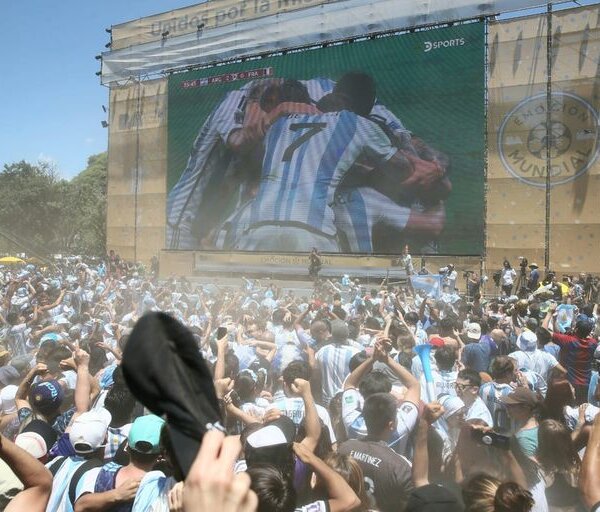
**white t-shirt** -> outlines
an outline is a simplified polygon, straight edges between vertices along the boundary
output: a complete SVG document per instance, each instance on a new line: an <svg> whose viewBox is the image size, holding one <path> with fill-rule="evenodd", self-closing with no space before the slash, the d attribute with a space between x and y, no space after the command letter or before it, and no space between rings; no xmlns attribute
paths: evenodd
<svg viewBox="0 0 600 512"><path fill-rule="evenodd" d="M423 373L423 368L421 360L419 356L414 356L412 360L411 371L415 378L419 379ZM433 374L438 370L437 366L437 362L435 360L433 350L430 353L430 366Z"/></svg>
<svg viewBox="0 0 600 512"><path fill-rule="evenodd" d="M296 507L295 512L329 512L329 507L328 503L322 500L320 500L297 508Z"/></svg>
<svg viewBox="0 0 600 512"><path fill-rule="evenodd" d="M288 397L281 393L274 396L272 407L276 408L289 418L293 420L296 425L300 425L304 419L305 415L305 405L303 399L299 397ZM336 442L336 438L331 421L329 413L327 409L318 404L315 404L316 409L320 419L327 428L329 432L332 444Z"/></svg>
<svg viewBox="0 0 600 512"><path fill-rule="evenodd" d="M517 369L528 369L542 376L547 383L549 375L552 369L558 365L558 362L555 357L551 354L542 350L537 349L533 351L517 351L510 354L508 356L517 361Z"/></svg>
<svg viewBox="0 0 600 512"><path fill-rule="evenodd" d="M516 279L516 271L513 269L503 269L501 275L501 282L503 286L508 286L513 284L514 280L515 277Z"/></svg>

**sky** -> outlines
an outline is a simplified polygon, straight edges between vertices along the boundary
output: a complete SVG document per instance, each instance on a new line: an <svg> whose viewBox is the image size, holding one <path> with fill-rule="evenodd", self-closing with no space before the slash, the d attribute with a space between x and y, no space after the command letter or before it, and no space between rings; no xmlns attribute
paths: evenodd
<svg viewBox="0 0 600 512"><path fill-rule="evenodd" d="M51 162L62 177L69 179L85 168L88 156L107 150L107 130L100 125L106 117L101 105L108 105L108 89L100 85L100 79L95 74L100 68L100 63L93 57L105 50L104 46L110 39L104 28L133 19L197 3L192 0L23 0L2 2L2 29L0 37L0 97L2 101L0 120L0 166L23 160L34 163L40 161ZM583 5L597 2L599 0L580 0Z"/></svg>
<svg viewBox="0 0 600 512"><path fill-rule="evenodd" d="M63 178L71 178L85 168L89 156L107 150L107 130L101 127L101 121L106 118L101 105L108 105L108 89L100 85L100 79L95 74L100 68L100 63L94 57L105 50L104 46L110 39L104 28L133 19L197 3L192 0L33 0L10 1L2 1L2 29L0 37L0 96L1 100L0 129L0 166L23 160L35 163L40 160L50 161Z"/></svg>

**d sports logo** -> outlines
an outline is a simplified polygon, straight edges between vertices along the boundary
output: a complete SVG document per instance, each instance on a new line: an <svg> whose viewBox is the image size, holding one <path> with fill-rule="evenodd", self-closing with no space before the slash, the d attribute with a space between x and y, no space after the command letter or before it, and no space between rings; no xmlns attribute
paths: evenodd
<svg viewBox="0 0 600 512"><path fill-rule="evenodd" d="M523 182L536 187L545 187L547 172L546 165L547 147L550 147L551 166L550 171L551 186L567 183L586 173L598 157L599 151L598 115L595 110L587 101L571 93L557 92L552 93L550 105L551 114L550 127L547 126L547 101L546 92L524 99L505 115L498 133L498 142L499 154L504 167L513 176Z"/></svg>
<svg viewBox="0 0 600 512"><path fill-rule="evenodd" d="M466 44L466 40L463 38L458 38L454 39L445 40L437 41L424 41L424 51L425 53L443 48L447 48L454 47L463 46Z"/></svg>

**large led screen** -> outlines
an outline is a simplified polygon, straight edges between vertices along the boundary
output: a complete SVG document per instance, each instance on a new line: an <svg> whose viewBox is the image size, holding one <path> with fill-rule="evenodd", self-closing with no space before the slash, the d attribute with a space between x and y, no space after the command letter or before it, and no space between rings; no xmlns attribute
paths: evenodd
<svg viewBox="0 0 600 512"><path fill-rule="evenodd" d="M483 253L485 148L484 24L482 22L337 44L175 74L169 78L168 106L167 249L284 252L305 252L314 247L330 253L398 254L407 244L413 254L479 255Z"/></svg>

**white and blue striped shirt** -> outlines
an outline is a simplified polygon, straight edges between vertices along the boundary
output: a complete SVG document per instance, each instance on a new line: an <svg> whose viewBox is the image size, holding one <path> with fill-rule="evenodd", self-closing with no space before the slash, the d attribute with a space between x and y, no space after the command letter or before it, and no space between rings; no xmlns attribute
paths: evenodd
<svg viewBox="0 0 600 512"><path fill-rule="evenodd" d="M346 250L352 252L373 253L373 243L372 239L373 227L377 224L384 224L399 231L404 229L408 221L411 212L410 208L401 206L374 189L365 187L354 189L349 189L337 194L333 207L336 227L344 234L342 245L347 244Z"/></svg>
<svg viewBox="0 0 600 512"><path fill-rule="evenodd" d="M336 233L332 206L337 187L358 158L364 156L376 163L389 160L396 152L388 137L378 125L349 111L343 111L316 115L303 115L295 114L278 119L268 131L265 140L265 155L260 185L257 195L252 204L249 224L251 229L262 224L298 225L334 237Z"/></svg>
<svg viewBox="0 0 600 512"><path fill-rule="evenodd" d="M228 93L216 109L212 112L203 125L194 143L187 165L178 182L168 194L167 203L167 249L193 249L198 247L199 241L193 230L194 222L202 205L206 201L207 192L226 182L229 176L228 169L232 156L224 147L231 132L242 127L235 114L244 103L246 91L241 90Z"/></svg>
<svg viewBox="0 0 600 512"><path fill-rule="evenodd" d="M73 507L70 500L69 491L71 480L78 467L86 462L85 458L78 456L70 456L63 461L55 475L52 482L52 488L48 504L46 508L47 512L73 512ZM85 479L81 478L77 484L75 496L79 497ZM52 461L45 466L50 467L54 464L59 464L59 462Z"/></svg>
<svg viewBox="0 0 600 512"><path fill-rule="evenodd" d="M322 385L322 396L324 405L328 406L332 398L338 393L343 390L343 385L344 381L350 372L349 365L351 359L360 349L344 344L329 344L319 350L315 356L317 363L321 373Z"/></svg>
<svg viewBox="0 0 600 512"><path fill-rule="evenodd" d="M495 430L505 433L511 433L515 432L515 426L508 414L506 406L499 399L511 393L514 389L510 384L500 384L492 381L484 384L480 388L479 395L489 410L493 420Z"/></svg>
<svg viewBox="0 0 600 512"><path fill-rule="evenodd" d="M207 196L229 180L232 168L233 155L225 146L232 131L242 128L243 115L248 93L259 81L254 80L247 83L239 89L227 93L222 101L204 122L194 142L188 162L178 182L168 194L167 205L167 247L171 249L192 249L198 247L200 234L195 232L194 225L203 210L213 210L206 203ZM398 118L384 106L376 102L371 112L371 117L376 118L390 130L397 134L405 134L409 133ZM317 78L299 81L306 87L312 101L316 103L324 96L332 92L336 82L328 78ZM239 190L238 202L241 197L243 190Z"/></svg>

